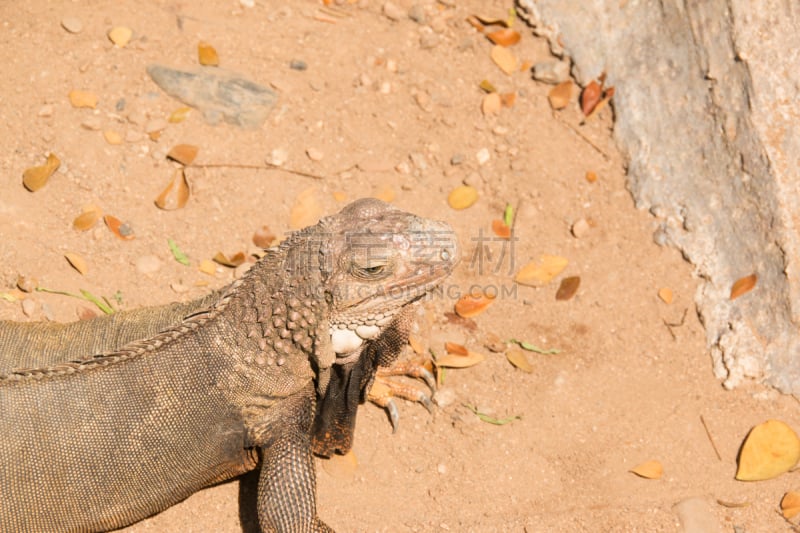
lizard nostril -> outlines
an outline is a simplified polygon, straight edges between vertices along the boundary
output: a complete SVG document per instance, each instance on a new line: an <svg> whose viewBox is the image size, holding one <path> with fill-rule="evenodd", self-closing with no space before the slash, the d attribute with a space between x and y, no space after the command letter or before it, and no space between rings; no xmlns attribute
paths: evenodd
<svg viewBox="0 0 800 533"><path fill-rule="evenodd" d="M449 261L451 258L451 254L449 250L447 249L442 249L440 252L440 257L442 261Z"/></svg>

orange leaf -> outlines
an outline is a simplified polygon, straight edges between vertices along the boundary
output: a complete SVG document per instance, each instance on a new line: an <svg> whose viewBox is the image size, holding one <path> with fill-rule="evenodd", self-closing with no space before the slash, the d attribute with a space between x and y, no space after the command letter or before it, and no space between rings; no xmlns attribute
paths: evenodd
<svg viewBox="0 0 800 533"><path fill-rule="evenodd" d="M457 368L465 368L473 366L485 360L485 356L479 353L472 352L468 352L467 355L453 354L448 354L438 357L435 362L436 366L440 367Z"/></svg>
<svg viewBox="0 0 800 533"><path fill-rule="evenodd" d="M495 300L495 295L491 295L484 292L475 292L461 297L455 304L455 310L456 314L463 318L472 318L482 313Z"/></svg>
<svg viewBox="0 0 800 533"><path fill-rule="evenodd" d="M658 290L658 296L661 300L667 304L670 304L673 300L673 292L670 288L664 287Z"/></svg>
<svg viewBox="0 0 800 533"><path fill-rule="evenodd" d="M213 262L214 261L224 266L234 268L242 264L246 261L246 257L243 252L239 252L229 258L224 254L222 252L218 252L213 258Z"/></svg>
<svg viewBox="0 0 800 533"><path fill-rule="evenodd" d="M447 353L464 356L468 355L468 351L466 347L460 344L449 342L445 342L445 349Z"/></svg>
<svg viewBox="0 0 800 533"><path fill-rule="evenodd" d="M44 165L29 168L24 171L23 176L23 184L30 192L34 192L42 188L60 165L60 160L53 154L49 154Z"/></svg>
<svg viewBox="0 0 800 533"><path fill-rule="evenodd" d="M198 152L198 147L193 145L183 144L176 145L168 152L167 157L183 165L187 166L191 164L195 158Z"/></svg>
<svg viewBox="0 0 800 533"><path fill-rule="evenodd" d="M651 460L636 466L636 467L629 471L641 477L647 479L660 479L663 475L663 466L658 460Z"/></svg>
<svg viewBox="0 0 800 533"><path fill-rule="evenodd" d="M73 268L82 275L84 275L88 269L88 266L86 262L80 255L73 253L65 253L64 257Z"/></svg>
<svg viewBox="0 0 800 533"><path fill-rule="evenodd" d="M488 39L492 41L492 43L506 47L511 46L519 42L521 37L519 32L509 28L503 28L487 34Z"/></svg>
<svg viewBox="0 0 800 533"><path fill-rule="evenodd" d="M505 239L509 239L511 236L511 228L503 221L495 218L492 222L492 231L499 237Z"/></svg>
<svg viewBox="0 0 800 533"><path fill-rule="evenodd" d="M112 233L122 240L130 240L135 237L134 233L130 226L112 215L105 215L103 218L105 223Z"/></svg>
<svg viewBox="0 0 800 533"><path fill-rule="evenodd" d="M563 301L571 299L578 290L580 283L580 277L576 276L570 276L572 277L567 277L562 280L556 294L556 300Z"/></svg>
<svg viewBox="0 0 800 533"><path fill-rule="evenodd" d="M503 107L509 107L507 108L513 107L516 99L516 95L515 91L510 93L504 93L500 95Z"/></svg>
<svg viewBox="0 0 800 533"><path fill-rule="evenodd" d="M587 182L592 183L596 182L598 178L597 174L595 172L591 171L587 171L585 175L585 178Z"/></svg>
<svg viewBox="0 0 800 533"><path fill-rule="evenodd" d="M177 168L172 179L165 189L158 196L155 201L155 205L161 209L166 210L176 210L184 207L188 201L190 194L189 186L183 168Z"/></svg>
<svg viewBox="0 0 800 533"><path fill-rule="evenodd" d="M68 97L72 106L76 108L95 108L98 102L98 97L93 93L89 91L77 90L71 90Z"/></svg>
<svg viewBox="0 0 800 533"><path fill-rule="evenodd" d="M548 99L550 104L553 109L557 110L565 108L571 100L573 91L573 84L571 80L567 80L557 85L550 90L548 94Z"/></svg>
<svg viewBox="0 0 800 533"><path fill-rule="evenodd" d="M208 66L219 66L219 58L217 52L213 46L208 43L201 41L198 45L198 60L201 65Z"/></svg>
<svg viewBox="0 0 800 533"><path fill-rule="evenodd" d="M754 288L757 282L757 274L754 273L736 280L732 286L730 294L730 301L749 292Z"/></svg>
<svg viewBox="0 0 800 533"><path fill-rule="evenodd" d="M581 108L584 115L589 115L595 108L602 97L602 87L593 79L584 89L581 95Z"/></svg>
<svg viewBox="0 0 800 533"><path fill-rule="evenodd" d="M800 513L800 493L792 491L785 493L780 503L781 510L783 515L787 520L791 519Z"/></svg>

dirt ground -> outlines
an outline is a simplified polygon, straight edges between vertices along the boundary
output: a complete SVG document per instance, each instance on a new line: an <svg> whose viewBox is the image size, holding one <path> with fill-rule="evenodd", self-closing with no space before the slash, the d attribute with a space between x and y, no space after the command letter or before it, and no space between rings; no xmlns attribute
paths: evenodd
<svg viewBox="0 0 800 533"><path fill-rule="evenodd" d="M0 4L0 56L5 69L0 84L5 149L0 157L0 292L12 295L19 275L35 278L46 289L121 297L120 309L194 298L233 279L233 270L220 266L212 276L197 269L204 258L254 248L251 237L263 224L279 235L289 230L290 211L301 194L317 203L320 213L335 213L345 202L365 195L392 196L395 205L424 216L446 220L456 228L464 251L462 262L442 294L427 303L432 321L429 346L440 355L447 340L487 355L485 361L471 368L447 371L433 415L417 404L400 402L401 424L394 435L382 410L370 405L361 409L356 427L356 471L318 466L319 515L338 531L681 531L674 505L688 498L702 498L722 531L768 532L793 530L777 510L783 493L796 487L795 473L755 484L734 481L737 450L751 426L774 417L800 429L797 401L756 384L726 392L715 378L693 302L697 282L679 252L653 244L654 218L635 208L625 185L624 162L613 146L611 108L583 126L577 104L553 113L546 97L550 86L532 80L529 70L506 75L490 59L491 44L464 21L473 12L506 18L510 2L419 0L416 20L386 16L382 2L367 0L324 8L321 2L256 0L253 8L236 1L55 2L37 0ZM157 88L144 71L149 63L194 67L200 40L216 47L222 66L276 89L280 98L262 129L207 125L196 111L180 123L163 123L160 137L152 141L146 130L183 106ZM254 531L251 477L210 488L126 531ZM0 300L0 319L71 321L92 304L67 296L34 291L23 302ZM199 146L196 163L232 166L186 169L192 194L185 208L165 212L153 204L177 167L164 154L179 142ZM537 288L514 284L512 274L544 253L566 257L570 265L553 282ZM485 346L492 335L561 350L558 354L527 354L534 372L524 373ZM136 239L120 241L102 224L82 233L71 225L84 206L92 204L130 224ZM469 322L447 319L456 298L475 285L500 291L492 306ZM50 151L61 159L61 167L42 189L32 194L22 187L23 170L42 163ZM481 112L481 80L517 96L513 106L488 117ZM517 20L523 40L511 49L521 59L537 62L551 58L547 46ZM513 244L493 236L490 226L508 203L517 207ZM477 188L479 200L459 212L447 206L448 192L464 182ZM664 476L656 481L638 478L629 469L653 458L664 464ZM566 302L554 299L559 282L565 276L581 276L577 294ZM73 108L67 96L75 88L98 95L97 109ZM315 175L320 179L259 167L277 151L285 151L287 168ZM117 25L132 28L134 37L124 48L114 47L105 34ZM465 404L497 418L521 417L501 427L481 421ZM174 261L166 240L173 239L192 261L188 267ZM65 253L79 254L88 264L83 276L66 262ZM66 16L78 19L83 29L74 34L61 27ZM108 129L121 135L122 144L110 144L103 136ZM656 295L663 286L674 291L670 305ZM580 219L587 221L578 238L570 230ZM307 70L289 68L293 60L305 61ZM399 0L395 3L404 14L413 4ZM485 149L489 160L479 164L478 153Z"/></svg>

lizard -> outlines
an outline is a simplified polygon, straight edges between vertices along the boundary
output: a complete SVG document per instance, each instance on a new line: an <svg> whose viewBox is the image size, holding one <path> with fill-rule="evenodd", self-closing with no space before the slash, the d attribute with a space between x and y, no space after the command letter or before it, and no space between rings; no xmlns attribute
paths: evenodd
<svg viewBox="0 0 800 533"><path fill-rule="evenodd" d="M411 215L378 200L362 198L313 226L295 233L265 255L243 277L209 298L208 306L163 331L108 352L39 368L19 369L0 368L0 504L0 531L101 531L123 527L165 509L200 489L260 467L256 512L262 531L332 531L316 514L313 452L323 456L346 452L351 448L357 405L362 402L379 366L390 365L406 342L414 303L434 289L451 273L459 259L458 243L449 225ZM0 326L0 350L5 351L14 326Z"/></svg>

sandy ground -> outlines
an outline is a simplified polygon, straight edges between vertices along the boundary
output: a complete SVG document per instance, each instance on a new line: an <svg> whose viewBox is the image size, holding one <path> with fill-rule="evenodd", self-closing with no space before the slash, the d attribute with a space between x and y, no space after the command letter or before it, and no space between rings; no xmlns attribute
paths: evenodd
<svg viewBox="0 0 800 533"><path fill-rule="evenodd" d="M693 302L696 282L679 253L653 244L654 219L635 209L624 182L624 165L611 140L613 117L609 108L584 126L575 103L555 114L547 102L548 86L532 80L529 70L506 75L489 59L491 44L464 21L471 12L506 17L509 2L419 2L425 20L391 20L373 0L321 11L322 3L257 0L251 9L237 2L33 2L0 4L1 117L5 149L0 156L0 292L12 291L20 274L37 279L41 288L122 297L121 309L194 298L233 279L232 270L222 267L212 276L197 270L201 259L253 248L252 233L264 224L280 235L289 229L290 210L301 193L314 199L321 213L335 213L348 200L367 195L390 196L399 208L450 222L458 232L465 254L444 295L428 301L431 349L442 354L444 341L458 342L488 357L473 368L447 371L435 413L402 401L400 428L394 435L382 410L367 405L359 413L355 449L358 467L354 472L318 467L319 515L340 531L681 531L675 503L700 497L722 531L791 531L777 510L782 494L798 484L793 473L762 483L734 481L737 450L751 426L773 417L800 428L796 401L755 384L725 392L715 378ZM159 90L144 72L150 62L182 67L197 65L197 42L206 40L218 50L222 66L274 88L280 97L264 127L254 130L207 125L198 112L166 126L155 141L147 137L148 122L164 119L182 105ZM128 531L254 531L251 477L207 489ZM165 153L178 142L199 146L197 164L231 164L227 167L186 169L193 194L184 209L163 212L152 203L175 172ZM37 292L26 297L31 303L0 301L1 319L70 321L93 305L65 296ZM492 335L562 350L554 355L528 354L534 372L524 374L485 346ZM514 284L512 274L544 253L566 257L570 265L552 282L538 289ZM475 285L501 291L494 304L470 322L446 319L456 297ZM90 203L131 225L136 239L120 241L102 224L83 233L72 229L72 220ZM44 188L32 194L22 187L23 170L41 164L50 151L63 163ZM481 113L481 80L518 95L513 106L488 117ZM512 49L518 57L535 62L551 58L546 46L517 21L523 40ZM517 207L513 244L492 236L491 223L508 203ZM480 192L476 205L458 212L447 206L448 192L466 181ZM287 153L285 167L322 177L317 179L275 170L240 167L261 164L276 150ZM646 481L628 470L651 458L664 464L663 478ZM74 109L67 96L72 89L91 90L99 99L96 109ZM581 287L570 301L554 299L560 279L580 275ZM133 38L125 48L114 47L105 34L116 25L133 28ZM517 415L521 418L500 427L481 421L465 404L498 418ZM166 241L173 238L192 261L188 268L173 260ZM81 276L63 258L68 251L86 259L87 271ZM66 16L79 19L83 31L71 34L59 24ZM656 294L664 286L674 291L674 302L666 305ZM157 257L155 271L144 274L140 259ZM576 239L570 227L583 218L589 228ZM109 145L102 132L119 132L123 144ZM307 63L305 72L289 68L293 59ZM479 165L477 153L488 149L489 160ZM596 183L585 180L587 170L598 174Z"/></svg>

